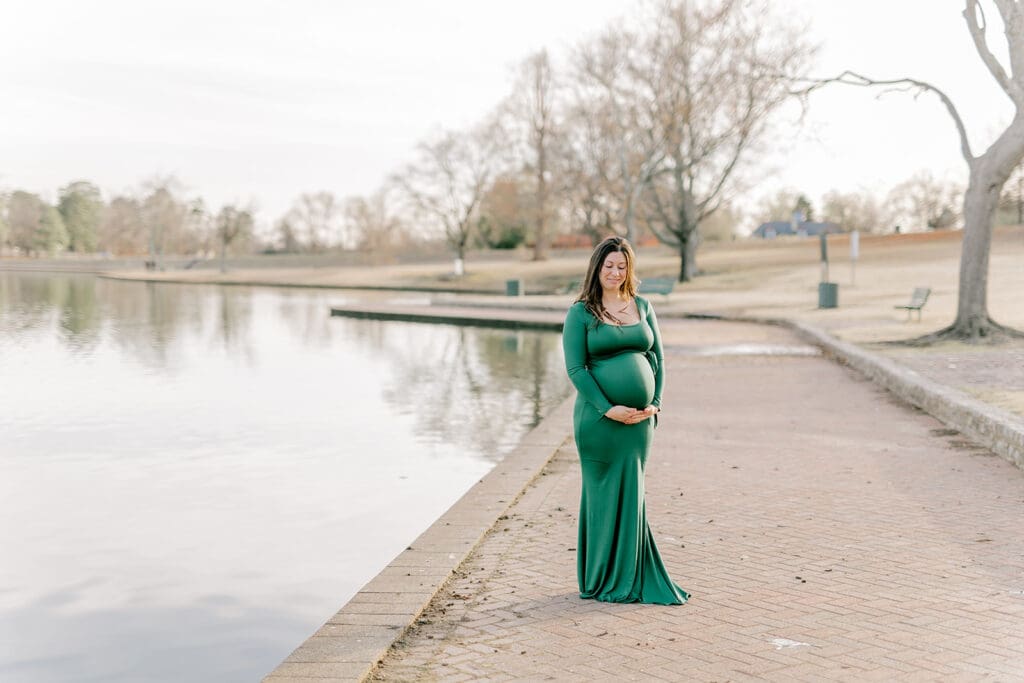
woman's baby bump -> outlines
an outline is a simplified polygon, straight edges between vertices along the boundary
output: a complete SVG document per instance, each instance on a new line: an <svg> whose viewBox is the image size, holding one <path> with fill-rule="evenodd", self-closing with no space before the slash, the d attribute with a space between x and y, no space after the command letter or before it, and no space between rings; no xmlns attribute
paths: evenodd
<svg viewBox="0 0 1024 683"><path fill-rule="evenodd" d="M641 409L649 405L653 399L655 382L653 372L649 361L645 354L638 352L627 352L591 361L590 372L608 400L614 404Z"/></svg>

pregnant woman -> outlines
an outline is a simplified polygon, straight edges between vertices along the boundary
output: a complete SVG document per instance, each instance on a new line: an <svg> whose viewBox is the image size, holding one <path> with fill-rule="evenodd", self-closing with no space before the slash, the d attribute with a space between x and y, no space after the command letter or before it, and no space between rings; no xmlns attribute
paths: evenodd
<svg viewBox="0 0 1024 683"><path fill-rule="evenodd" d="M655 315L650 303L637 295L633 251L626 239L610 237L597 246L591 258L581 294L568 312L563 329L563 345L567 372L578 392L574 412L574 433L582 468L582 489L578 536L577 573L581 597L602 601L683 604L690 596L672 581L662 561L646 519L644 493L644 469L660 405L664 376L661 339Z"/></svg>

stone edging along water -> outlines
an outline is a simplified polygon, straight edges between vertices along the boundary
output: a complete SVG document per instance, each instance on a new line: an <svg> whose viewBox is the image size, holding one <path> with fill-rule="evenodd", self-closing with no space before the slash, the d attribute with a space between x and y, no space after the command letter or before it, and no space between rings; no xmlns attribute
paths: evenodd
<svg viewBox="0 0 1024 683"><path fill-rule="evenodd" d="M574 397L570 397L553 410L503 459L322 626L262 680L270 683L315 679L323 681L357 681L365 678L392 646L416 620L432 599L500 518L518 498L571 436L571 414Z"/></svg>

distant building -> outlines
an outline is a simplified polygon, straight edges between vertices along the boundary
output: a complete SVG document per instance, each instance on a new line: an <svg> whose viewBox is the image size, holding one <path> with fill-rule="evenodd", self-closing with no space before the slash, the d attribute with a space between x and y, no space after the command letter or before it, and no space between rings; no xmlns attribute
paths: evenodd
<svg viewBox="0 0 1024 683"><path fill-rule="evenodd" d="M771 239L778 236L793 235L804 237L838 233L844 232L838 224L830 222L801 221L797 222L785 221L770 221L763 224L753 231L752 236L764 239Z"/></svg>

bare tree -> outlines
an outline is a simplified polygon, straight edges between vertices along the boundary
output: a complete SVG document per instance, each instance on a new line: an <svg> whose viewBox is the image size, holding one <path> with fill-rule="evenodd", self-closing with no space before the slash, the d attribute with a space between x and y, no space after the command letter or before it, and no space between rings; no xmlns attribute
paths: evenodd
<svg viewBox="0 0 1024 683"><path fill-rule="evenodd" d="M9 226L8 223L8 196L4 193L0 191L0 255L2 255L5 247L8 243Z"/></svg>
<svg viewBox="0 0 1024 683"><path fill-rule="evenodd" d="M794 212L798 207L798 202L801 195L799 191L791 188L778 189L774 194L764 198L755 209L757 219L764 221L791 221Z"/></svg>
<svg viewBox="0 0 1024 683"><path fill-rule="evenodd" d="M277 248L286 253L299 253L302 249L301 242L296 227L294 226L290 217L286 216L279 220L275 226Z"/></svg>
<svg viewBox="0 0 1024 683"><path fill-rule="evenodd" d="M502 137L499 133L498 124L492 120L466 132L443 131L418 145L415 160L391 178L396 187L400 189L420 218L441 233L456 256L455 274L461 274L465 258L465 252L470 239L481 200L502 161L500 146Z"/></svg>
<svg viewBox="0 0 1024 683"><path fill-rule="evenodd" d="M313 253L323 253L332 243L341 243L345 246L342 203L331 193L327 191L303 194L296 200L286 218L287 225L304 239L306 248Z"/></svg>
<svg viewBox="0 0 1024 683"><path fill-rule="evenodd" d="M786 75L803 74L812 52L790 21L773 16L764 5L757 8L739 0L718 0L711 2L677 0L660 4L652 28L642 39L642 59L634 68L643 99L653 111L651 137L662 145L661 160L646 188L645 216L651 229L661 242L678 250L680 257L679 281L688 281L697 273L696 252L700 241L699 224L721 207L739 187L740 173L766 144L773 116L792 96L790 82Z"/></svg>
<svg viewBox="0 0 1024 683"><path fill-rule="evenodd" d="M929 171L922 171L896 186L890 191L886 202L897 224L919 229L949 228L954 226L959 218L959 208L962 204L963 190L954 184L937 179Z"/></svg>
<svg viewBox="0 0 1024 683"><path fill-rule="evenodd" d="M239 209L232 205L228 205L221 208L216 217L215 225L220 249L220 269L222 273L226 271L226 254L229 247L233 242L251 235L254 223L252 212L247 209Z"/></svg>
<svg viewBox="0 0 1024 683"><path fill-rule="evenodd" d="M545 259L549 238L550 207L549 194L552 150L557 133L555 76L547 50L542 49L522 62L519 66L513 93L508 106L515 122L522 127L527 156L527 166L531 171L534 179L533 226L534 247L533 260Z"/></svg>
<svg viewBox="0 0 1024 683"><path fill-rule="evenodd" d="M145 195L141 203L140 212L142 222L148 236L148 250L150 258L155 262L167 252L177 250L182 238L187 214L187 207L180 198L181 186L177 180L171 177L155 178L147 182L144 187Z"/></svg>
<svg viewBox="0 0 1024 683"><path fill-rule="evenodd" d="M408 228L405 221L395 208L395 201L389 188L382 188L368 197L354 196L347 199L344 204L344 219L347 225L346 232L351 235L359 249L377 250L403 245L409 240Z"/></svg>
<svg viewBox="0 0 1024 683"><path fill-rule="evenodd" d="M824 221L836 223L847 232L855 230L866 233L877 233L891 230L894 223L892 217L885 207L874 195L867 191L853 192L841 192L837 190L831 190L822 197L822 217Z"/></svg>
<svg viewBox="0 0 1024 683"><path fill-rule="evenodd" d="M617 200L614 163L617 150L616 140L605 128L606 121L592 113L576 100L567 112L565 126L555 158L558 180L557 191L566 201L571 224L590 238L595 245L604 237L615 233L615 218L621 214L621 207Z"/></svg>
<svg viewBox="0 0 1024 683"><path fill-rule="evenodd" d="M960 260L957 316L952 324L936 332L910 341L917 344L926 344L946 339L974 342L1024 336L1021 332L998 324L988 315L987 290L992 232L1002 190L1009 177L1024 158L1024 4L1019 0L992 0L1002 19L1010 68L1009 73L988 44L987 23L979 0L965 0L963 14L968 30L979 56L990 74L1013 103L1015 111L1012 120L982 154L974 153L962 118L952 99L932 83L910 78L879 80L848 71L833 78L818 80L802 92L808 93L829 83L842 83L859 86L884 86L918 93L932 93L938 97L952 118L959 137L961 153L969 169L969 179L963 202L964 231Z"/></svg>
<svg viewBox="0 0 1024 683"><path fill-rule="evenodd" d="M1024 163L1017 166L1005 185L1002 195L1000 209L996 220L997 224L1024 225Z"/></svg>
<svg viewBox="0 0 1024 683"><path fill-rule="evenodd" d="M210 257L218 246L220 239L215 215L207 209L205 202L200 196L186 202L183 220L183 234L179 241L181 253L198 255L204 258Z"/></svg>
<svg viewBox="0 0 1024 683"><path fill-rule="evenodd" d="M731 204L726 203L714 213L709 216L701 226L702 239L712 242L729 241L735 239L739 232L742 217L739 211Z"/></svg>
<svg viewBox="0 0 1024 683"><path fill-rule="evenodd" d="M119 255L145 253L147 246L147 238L143 224L140 203L134 197L115 196L104 209L98 230L98 249Z"/></svg>
<svg viewBox="0 0 1024 683"><path fill-rule="evenodd" d="M649 97L637 78L637 66L642 58L641 35L635 28L621 25L610 28L593 40L576 49L573 61L573 108L598 122L600 131L612 145L608 179L610 188L619 198L616 222L621 225L626 238L634 242L637 236L638 208L643 193L664 157L664 144L655 136Z"/></svg>

